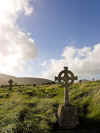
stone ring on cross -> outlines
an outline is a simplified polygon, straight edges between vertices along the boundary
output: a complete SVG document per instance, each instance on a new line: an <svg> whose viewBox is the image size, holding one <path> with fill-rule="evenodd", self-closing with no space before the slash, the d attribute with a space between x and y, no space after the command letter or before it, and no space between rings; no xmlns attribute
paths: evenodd
<svg viewBox="0 0 100 133"><path fill-rule="evenodd" d="M75 79L76 80L77 80L77 76L73 76L75 75L69 70L68 71L68 67L64 67L64 70L59 73L58 77L55 77L55 81L57 81L62 84L68 86L72 85Z"/></svg>

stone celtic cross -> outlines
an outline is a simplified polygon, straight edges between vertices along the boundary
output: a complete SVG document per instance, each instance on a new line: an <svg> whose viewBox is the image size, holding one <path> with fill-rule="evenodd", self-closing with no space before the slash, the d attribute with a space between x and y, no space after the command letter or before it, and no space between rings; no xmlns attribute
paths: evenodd
<svg viewBox="0 0 100 133"><path fill-rule="evenodd" d="M74 82L74 80L77 80L77 76L73 76L75 75L69 70L68 71L68 67L64 67L64 70L59 73L58 76L59 77L55 77L55 81L59 81L57 82L60 83L64 86L65 90L64 88L64 105L68 105L69 103L69 88Z"/></svg>

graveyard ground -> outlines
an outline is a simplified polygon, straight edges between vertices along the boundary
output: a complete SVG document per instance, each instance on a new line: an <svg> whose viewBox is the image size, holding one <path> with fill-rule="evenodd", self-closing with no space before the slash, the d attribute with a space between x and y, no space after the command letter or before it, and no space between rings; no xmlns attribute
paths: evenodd
<svg viewBox="0 0 100 133"><path fill-rule="evenodd" d="M5 88L0 88L0 133L6 133L7 129L11 133L47 133L45 132L54 133L52 132L60 133L58 132L64 133L68 131L60 129L59 128L56 122L56 115L57 109L59 104L63 104L63 92L64 88L59 85L55 84L51 85L31 86L33 85L14 86L11 91L9 88L3 87ZM71 131L82 133L80 132L85 133L96 131L100 132L99 126L100 124L100 81L91 81L93 82L75 83L70 90L70 100L72 104L77 106L79 111L79 115L80 123L79 127Z"/></svg>

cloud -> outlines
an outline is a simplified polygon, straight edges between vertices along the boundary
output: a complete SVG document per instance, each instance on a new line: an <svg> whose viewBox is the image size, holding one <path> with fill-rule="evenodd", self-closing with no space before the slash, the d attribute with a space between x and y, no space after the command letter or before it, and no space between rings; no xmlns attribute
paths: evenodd
<svg viewBox="0 0 100 133"><path fill-rule="evenodd" d="M61 55L61 59L52 59L48 61L44 61L47 62L49 62L49 64L45 66L45 62L43 66L46 67L46 70L42 71L41 76L46 77L44 78L54 79L54 76L58 74L63 68L64 66L68 66L70 70L71 70L77 75L81 78L88 78L86 77L90 78L94 76L96 76L100 74L100 44L98 43L91 47L75 48L77 47L70 46L66 46L64 49L62 54Z"/></svg>
<svg viewBox="0 0 100 133"><path fill-rule="evenodd" d="M20 13L22 13L24 15L31 15L34 10L34 8L30 6L30 0L1 0L0 3L0 73L6 73L15 74L20 72L24 72L25 70L25 66L27 65L27 61L32 60L36 57L37 53L37 52L34 41L29 35L29 33L24 33L18 26L16 22L18 17L20 17ZM25 71L28 71L28 67L27 70Z"/></svg>

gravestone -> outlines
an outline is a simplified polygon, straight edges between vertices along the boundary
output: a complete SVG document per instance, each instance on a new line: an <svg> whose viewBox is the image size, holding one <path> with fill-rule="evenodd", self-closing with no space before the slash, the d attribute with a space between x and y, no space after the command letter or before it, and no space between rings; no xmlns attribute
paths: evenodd
<svg viewBox="0 0 100 133"><path fill-rule="evenodd" d="M13 80L11 79L8 81L9 85L9 89L12 90L13 84Z"/></svg>
<svg viewBox="0 0 100 133"><path fill-rule="evenodd" d="M75 76L74 75L69 69L68 71L68 67L64 67L64 70L59 73L58 76L59 77L55 77L55 81L59 81L57 82L61 84L64 86L64 105L59 105L58 112L58 120L59 126L63 128L70 129L74 128L79 124L78 117L78 112L77 107L74 106L70 104L69 95L69 90L71 86L74 82L74 80L77 80L77 77Z"/></svg>

